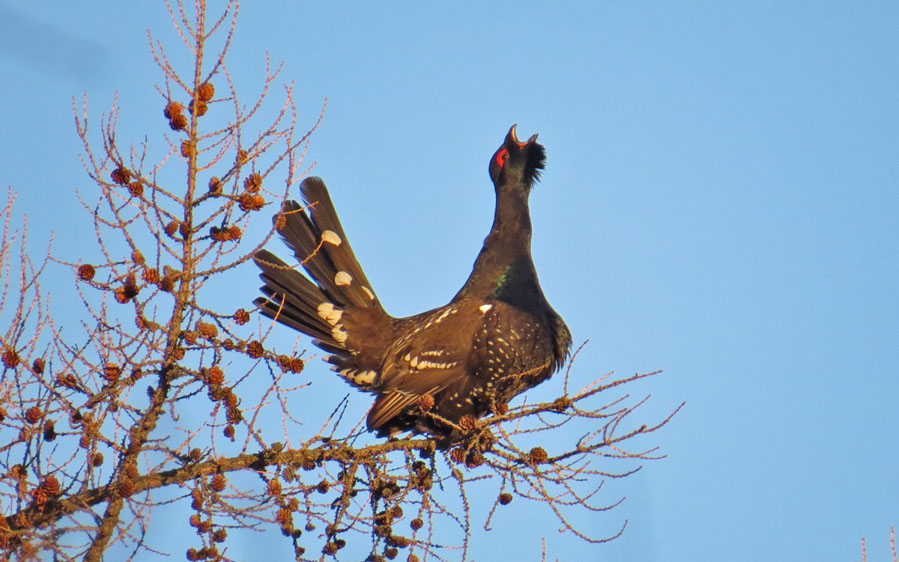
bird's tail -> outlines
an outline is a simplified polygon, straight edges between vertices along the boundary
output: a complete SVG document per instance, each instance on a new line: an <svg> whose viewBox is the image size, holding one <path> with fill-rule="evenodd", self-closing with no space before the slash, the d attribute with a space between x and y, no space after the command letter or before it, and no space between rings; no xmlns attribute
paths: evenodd
<svg viewBox="0 0 899 562"><path fill-rule="evenodd" d="M354 329L359 332L371 332L372 323L387 324L387 316L356 258L343 230L325 185L319 177L309 177L301 183L301 191L305 206L295 201L285 201L281 211L274 219L276 227L307 273L307 277L267 250L256 252L254 260L261 270L263 296L254 301L265 315L314 338L315 345L335 355L328 359L348 382L365 387L374 374L369 375L365 363L364 343L353 337Z"/></svg>

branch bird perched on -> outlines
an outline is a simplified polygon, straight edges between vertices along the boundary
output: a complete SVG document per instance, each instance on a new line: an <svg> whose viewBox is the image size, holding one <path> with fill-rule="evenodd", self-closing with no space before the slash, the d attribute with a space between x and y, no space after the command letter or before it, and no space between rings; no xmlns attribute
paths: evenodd
<svg viewBox="0 0 899 562"><path fill-rule="evenodd" d="M510 399L547 379L562 366L570 351L571 335L564 321L550 306L541 290L530 250L532 228L529 211L529 195L545 164L545 150L534 135L524 142L518 140L514 125L489 163L489 173L495 187L496 205L494 221L467 281L447 305L410 317L394 318L384 310L353 253L322 180L312 176L301 183L301 190L306 206L288 200L274 220L283 239L303 265L307 277L264 249L253 257L260 268L264 296L255 300L262 313L313 338L313 343L327 353L326 361L350 384L377 396L367 418L368 429L382 436L408 430L435 435L445 446L461 439L463 417L479 418L492 410L501 412Z"/></svg>

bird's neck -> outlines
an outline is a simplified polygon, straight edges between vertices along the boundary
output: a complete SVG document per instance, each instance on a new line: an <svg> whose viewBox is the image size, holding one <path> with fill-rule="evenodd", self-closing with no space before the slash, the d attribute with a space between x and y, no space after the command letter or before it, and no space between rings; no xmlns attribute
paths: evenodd
<svg viewBox="0 0 899 562"><path fill-rule="evenodd" d="M512 267L533 270L533 266L530 249L532 229L528 201L528 194L522 189L508 189L504 186L497 190L497 199L494 219L492 227L475 262L472 273L454 300L469 296L485 296L493 293L502 282Z"/></svg>

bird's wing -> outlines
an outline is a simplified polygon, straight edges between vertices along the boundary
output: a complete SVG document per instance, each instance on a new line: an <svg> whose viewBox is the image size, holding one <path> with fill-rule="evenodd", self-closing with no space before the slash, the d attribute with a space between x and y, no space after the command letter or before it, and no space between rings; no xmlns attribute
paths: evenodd
<svg viewBox="0 0 899 562"><path fill-rule="evenodd" d="M368 422L369 429L375 429L386 423L426 394L434 396L449 387L463 385L472 372L472 347L473 335L480 325L465 318L461 305L452 304L409 319L406 335L399 339L386 356L381 366L377 385L380 395L369 413Z"/></svg>

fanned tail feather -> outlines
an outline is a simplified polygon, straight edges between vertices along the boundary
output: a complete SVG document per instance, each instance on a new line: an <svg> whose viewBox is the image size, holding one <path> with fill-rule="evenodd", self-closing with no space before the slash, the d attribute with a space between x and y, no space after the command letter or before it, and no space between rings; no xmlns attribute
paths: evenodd
<svg viewBox="0 0 899 562"><path fill-rule="evenodd" d="M351 327L361 323L384 322L388 317L381 306L353 252L341 225L324 183L319 178L309 177L301 183L304 206L295 201L284 201L281 213L273 219L281 235L307 273L308 277L267 250L260 250L253 259L262 272L260 276L264 284L261 289L265 297L256 298L255 303L265 315L313 338L316 346L334 355L327 359L341 375L353 384L362 387L369 385L374 377L367 357L350 338Z"/></svg>

